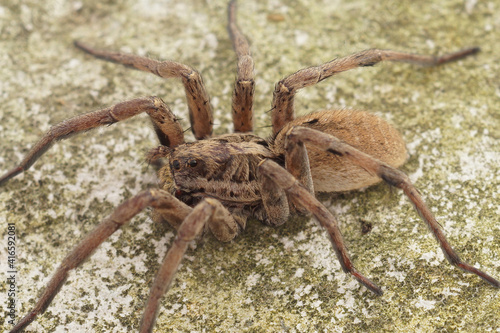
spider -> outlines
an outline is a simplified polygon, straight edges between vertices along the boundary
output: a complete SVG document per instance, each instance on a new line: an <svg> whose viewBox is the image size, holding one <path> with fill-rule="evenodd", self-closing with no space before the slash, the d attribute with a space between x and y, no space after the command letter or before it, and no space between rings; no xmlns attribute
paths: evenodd
<svg viewBox="0 0 500 333"><path fill-rule="evenodd" d="M327 231L342 268L375 294L382 295L382 289L353 267L335 218L314 196L314 192L342 192L370 186L382 180L392 186L402 189L433 233L450 263L476 275L498 288L500 282L487 274L461 260L448 243L436 220L407 176L397 169L406 161L406 149L402 137L391 125L371 113L348 110L332 110L316 112L298 118L294 117L293 97L299 89L310 86L338 73L359 67L372 66L381 61L399 61L434 66L460 59L478 52L478 48L471 48L439 57L424 56L387 50L371 49L333 60L315 67L305 68L276 83L271 109L272 137L266 140L252 134L252 108L254 85L253 62L247 40L236 24L236 1L231 1L228 6L228 30L238 59L236 80L233 95L232 111L235 133L212 137L212 109L200 74L188 66L172 61L161 62L137 56L98 50L80 42L74 45L93 56L149 72L164 78L180 78L185 88L192 130L197 142L186 143L179 121L163 101L156 97L139 98L69 119L53 127L30 151L21 163L0 178L0 185L27 169L56 141L104 125L109 125L142 113L149 114L161 146L151 150L148 156L150 162L165 160L165 164L158 172L161 188L145 190L122 203L72 250L55 273L36 305L11 331L16 332L23 329L47 308L64 283L69 271L77 267L104 241L146 207L154 208L153 219L158 222L167 222L177 230L176 238L166 255L153 283L140 326L143 333L153 329L161 298L168 289L189 243L209 231L220 241L229 242L243 231L249 218L255 218L270 226L283 225L292 214L312 214Z"/></svg>

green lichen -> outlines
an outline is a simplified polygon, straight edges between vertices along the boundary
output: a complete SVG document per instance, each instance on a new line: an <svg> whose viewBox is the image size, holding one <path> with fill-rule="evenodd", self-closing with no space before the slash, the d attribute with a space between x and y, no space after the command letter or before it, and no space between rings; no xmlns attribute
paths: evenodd
<svg viewBox="0 0 500 333"><path fill-rule="evenodd" d="M476 56L439 68L418 68L405 64L381 64L371 68L353 70L301 91L295 101L299 115L322 108L346 107L374 111L402 131L411 155L404 167L433 210L457 252L468 261L500 278L499 171L500 60L496 51L499 9L497 3L452 0L415 2L336 1L328 3L302 0L274 2L240 2L239 24L251 41L257 76L255 125L257 134L268 136L269 110L274 82L294 71L370 47L389 48L433 55L477 44L483 50ZM384 296L376 297L342 272L324 232L314 222L299 217L274 230L254 221L240 237L230 244L222 244L209 236L189 250L169 293L164 298L157 325L158 332L374 332L491 331L498 328L499 293L487 284L448 265L435 241L403 195L382 184L364 191L320 198L336 214L356 267L384 288ZM41 4L23 0L14 5L0 5L0 61L0 168L4 171L14 166L48 127L66 118L139 96L158 95L164 99L189 128L181 83L166 80L94 59L72 47L75 38L101 47L185 62L201 71L215 107L216 134L230 131L231 88L235 75L236 61L226 31L226 1L172 1L166 4L155 1L46 1ZM131 120L56 144L31 170L13 180L0 190L0 225L16 222L18 241L18 316L25 314L69 249L123 200L144 188L155 187L154 169L143 162L147 150L157 145L146 116ZM136 329L157 268L175 233L167 227L154 224L145 212L101 246L91 258L72 275L45 315L40 316L29 328L33 331L71 331L122 332ZM373 229L363 236L360 220L371 222ZM268 14L281 14L284 20L269 20ZM0 295L6 295L5 285L0 285Z"/></svg>

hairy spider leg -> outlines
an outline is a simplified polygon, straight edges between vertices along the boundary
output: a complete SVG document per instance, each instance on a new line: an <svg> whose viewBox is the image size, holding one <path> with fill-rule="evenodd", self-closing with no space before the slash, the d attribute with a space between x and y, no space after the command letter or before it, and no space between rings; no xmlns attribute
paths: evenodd
<svg viewBox="0 0 500 333"><path fill-rule="evenodd" d="M191 129L197 140L199 140L212 136L213 122L212 108L209 96L205 88L201 75L194 69L186 65L172 61L159 61L135 55L95 49L82 42L75 41L75 46L84 51L98 58L124 65L136 69L154 74L162 78L180 78L184 85L189 112L189 117L191 125Z"/></svg>
<svg viewBox="0 0 500 333"><path fill-rule="evenodd" d="M475 274L496 288L500 288L500 282L494 278L460 259L447 240L437 221L408 177L401 171L364 153L331 135L310 128L302 127L294 127L289 133L304 143L313 145L327 152L338 156L342 156L349 159L354 163L360 166L369 173L376 175L390 185L402 189L405 194L410 200L417 211L432 232L439 244L445 256L449 262L467 272Z"/></svg>
<svg viewBox="0 0 500 333"><path fill-rule="evenodd" d="M176 146L184 142L184 138L182 129L178 120L173 114L169 108L160 98L152 96L152 97L139 98L116 104L110 107L73 117L51 127L47 133L34 145L19 165L0 177L0 186L12 178L30 168L36 161L40 157L56 142L101 126L110 125L137 115L143 113L147 113L151 119L160 141L164 145L170 147Z"/></svg>
<svg viewBox="0 0 500 333"><path fill-rule="evenodd" d="M252 118L253 112L253 99L255 83L254 80L254 63L251 54L248 41L238 27L236 21L236 1L234 0L228 4L228 24L227 28L236 54L238 59L237 68L237 76L234 88L232 102L232 112L234 128L234 132L251 132L253 129L253 122Z"/></svg>
<svg viewBox="0 0 500 333"><path fill-rule="evenodd" d="M363 51L344 57L335 59L318 66L310 67L302 69L290 75L277 83L273 94L272 109L272 124L273 134L276 135L286 124L294 119L294 97L297 91L305 87L311 86L336 74L356 68L361 67L372 66L382 61L407 62L425 66L435 66L458 60L477 53L481 49L474 47L437 57L413 54L388 50L374 49L370 49Z"/></svg>

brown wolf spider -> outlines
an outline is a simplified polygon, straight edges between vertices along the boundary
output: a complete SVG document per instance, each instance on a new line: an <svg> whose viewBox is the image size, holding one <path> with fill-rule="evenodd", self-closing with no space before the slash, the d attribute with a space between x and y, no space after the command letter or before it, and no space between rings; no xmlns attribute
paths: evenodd
<svg viewBox="0 0 500 333"><path fill-rule="evenodd" d="M406 149L402 137L391 125L374 115L364 112L345 110L328 110L294 118L293 98L298 89L310 86L338 73L359 67L372 66L381 61L398 61L433 66L453 61L476 53L479 49L471 48L439 57L424 56L387 50L371 49L333 60L318 66L302 69L278 82L275 87L271 112L273 136L268 141L252 134L252 106L254 87L253 62L247 41L236 24L236 2L231 0L228 7L229 17L228 30L238 59L237 74L233 95L232 110L235 133L212 137L212 109L200 74L188 66L172 61L161 62L137 56L94 49L78 41L74 45L93 56L155 74L164 78L181 78L185 88L192 130L198 142L186 143L179 122L164 102L156 97L139 98L69 119L52 127L35 145L20 164L0 178L0 185L29 168L54 142L93 128L114 123L145 112L149 115L161 145L148 154L148 161L163 159L169 161L159 170L160 188L145 190L125 201L78 244L58 268L36 305L11 331L19 332L47 308L64 283L70 270L76 268L104 241L146 207L153 207L153 220L168 223L177 229L177 235L154 280L141 323L141 332L152 332L162 296L167 291L189 243L209 230L220 241L229 242L245 229L247 218L255 218L273 227L285 223L291 214L312 214L327 231L342 268L375 294L382 295L382 289L355 269L350 259L335 218L314 196L314 192L342 192L366 187L382 180L392 186L402 189L433 233L450 263L483 279L495 287L500 287L499 281L461 260L447 241L432 213L406 175L397 169L406 161Z"/></svg>

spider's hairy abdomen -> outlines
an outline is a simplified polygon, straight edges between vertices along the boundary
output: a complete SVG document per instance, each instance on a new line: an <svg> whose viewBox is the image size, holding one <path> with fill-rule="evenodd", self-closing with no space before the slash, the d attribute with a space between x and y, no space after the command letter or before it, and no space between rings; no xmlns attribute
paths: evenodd
<svg viewBox="0 0 500 333"><path fill-rule="evenodd" d="M331 135L391 166L396 168L404 164L407 158L407 153L404 141L399 132L391 125L376 115L366 112L343 109L341 110L329 110L312 113L295 119L287 124L276 136L270 149L278 156L285 154L285 137L289 129L295 126L302 126L311 128ZM345 157L327 153L312 146L306 145L308 153L315 192L338 192L354 190L375 184L381 180L377 175L371 174Z"/></svg>

